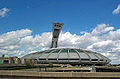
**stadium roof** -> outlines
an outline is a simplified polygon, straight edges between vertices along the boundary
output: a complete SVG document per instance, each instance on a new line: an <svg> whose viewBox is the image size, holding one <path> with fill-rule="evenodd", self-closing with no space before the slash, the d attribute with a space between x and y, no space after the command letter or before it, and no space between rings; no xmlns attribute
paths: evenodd
<svg viewBox="0 0 120 79"><path fill-rule="evenodd" d="M34 59L38 61L40 63L51 63L49 62L54 63L59 63L74 64L100 64L100 65L109 63L110 61L111 60L106 57L98 53L90 51L80 49L74 48L54 48L52 49L51 49L43 51L30 54L27 55L22 58L27 59Z"/></svg>

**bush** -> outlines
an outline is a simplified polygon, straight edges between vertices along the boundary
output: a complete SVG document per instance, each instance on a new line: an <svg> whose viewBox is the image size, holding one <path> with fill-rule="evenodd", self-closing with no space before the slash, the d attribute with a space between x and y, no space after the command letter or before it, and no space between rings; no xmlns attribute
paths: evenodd
<svg viewBox="0 0 120 79"><path fill-rule="evenodd" d="M30 68L34 67L35 62L30 60L26 60L26 62L25 63L28 68Z"/></svg>

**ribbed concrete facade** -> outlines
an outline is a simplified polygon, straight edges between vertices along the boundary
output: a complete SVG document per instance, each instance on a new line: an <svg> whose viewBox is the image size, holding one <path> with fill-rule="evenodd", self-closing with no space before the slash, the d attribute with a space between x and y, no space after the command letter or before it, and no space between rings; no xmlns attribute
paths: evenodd
<svg viewBox="0 0 120 79"><path fill-rule="evenodd" d="M109 60L108 58L104 56L99 53L94 52L85 50L70 48L55 48L57 49L52 49L44 51L34 53L27 55L22 58L27 59L33 59L37 61L39 63L58 63L65 64L63 63L68 64L97 64L102 65L106 64L110 62L110 58Z"/></svg>

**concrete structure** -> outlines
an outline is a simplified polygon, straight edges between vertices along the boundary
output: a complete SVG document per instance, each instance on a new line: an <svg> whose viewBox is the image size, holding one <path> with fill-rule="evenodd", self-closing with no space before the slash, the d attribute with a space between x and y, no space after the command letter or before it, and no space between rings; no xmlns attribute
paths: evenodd
<svg viewBox="0 0 120 79"><path fill-rule="evenodd" d="M22 58L25 59L32 59L36 60L38 64L42 64L40 63L44 64L48 63L61 64L66 64L77 65L75 64L82 65L94 65L92 64L99 65L104 65L109 63L110 61L108 58L98 53L90 51L80 49L74 48L58 48L56 49L52 49L43 51L30 54L27 55Z"/></svg>
<svg viewBox="0 0 120 79"><path fill-rule="evenodd" d="M119 73L113 72L115 73L111 72L37 72L23 71L0 71L0 79L120 79L120 73Z"/></svg>
<svg viewBox="0 0 120 79"><path fill-rule="evenodd" d="M82 65L103 65L108 64L111 60L104 56L98 53L90 51L80 49L74 48L57 48L57 45L59 34L63 25L63 23L53 23L53 35L51 47L52 49L47 50L39 52L37 52L24 56L23 59L28 59L37 61L38 64L54 63L54 64L58 63L56 64L68 64L77 65L75 64Z"/></svg>
<svg viewBox="0 0 120 79"><path fill-rule="evenodd" d="M16 56L12 57L2 57L4 58L0 57L1 61L1 64L25 64L24 60L23 62L24 59L21 59ZM22 61L22 62L21 63L21 61Z"/></svg>
<svg viewBox="0 0 120 79"><path fill-rule="evenodd" d="M53 23L53 35L52 39L51 48L57 48L58 38L61 31L61 29L63 25L63 23Z"/></svg>

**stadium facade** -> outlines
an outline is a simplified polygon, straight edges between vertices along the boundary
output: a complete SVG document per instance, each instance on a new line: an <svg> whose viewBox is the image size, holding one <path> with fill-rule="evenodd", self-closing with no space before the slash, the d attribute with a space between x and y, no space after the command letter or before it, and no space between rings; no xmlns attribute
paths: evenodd
<svg viewBox="0 0 120 79"><path fill-rule="evenodd" d="M94 52L86 50L79 49L77 48L57 48L57 45L59 34L63 25L63 23L53 23L53 34L51 46L51 49L39 52L34 52L36 53L29 54L21 58L25 59L29 59L37 61L38 64L45 64L49 63L58 64L66 64L77 65L75 64L82 65L103 65L108 64L111 60L104 56L99 53Z"/></svg>

